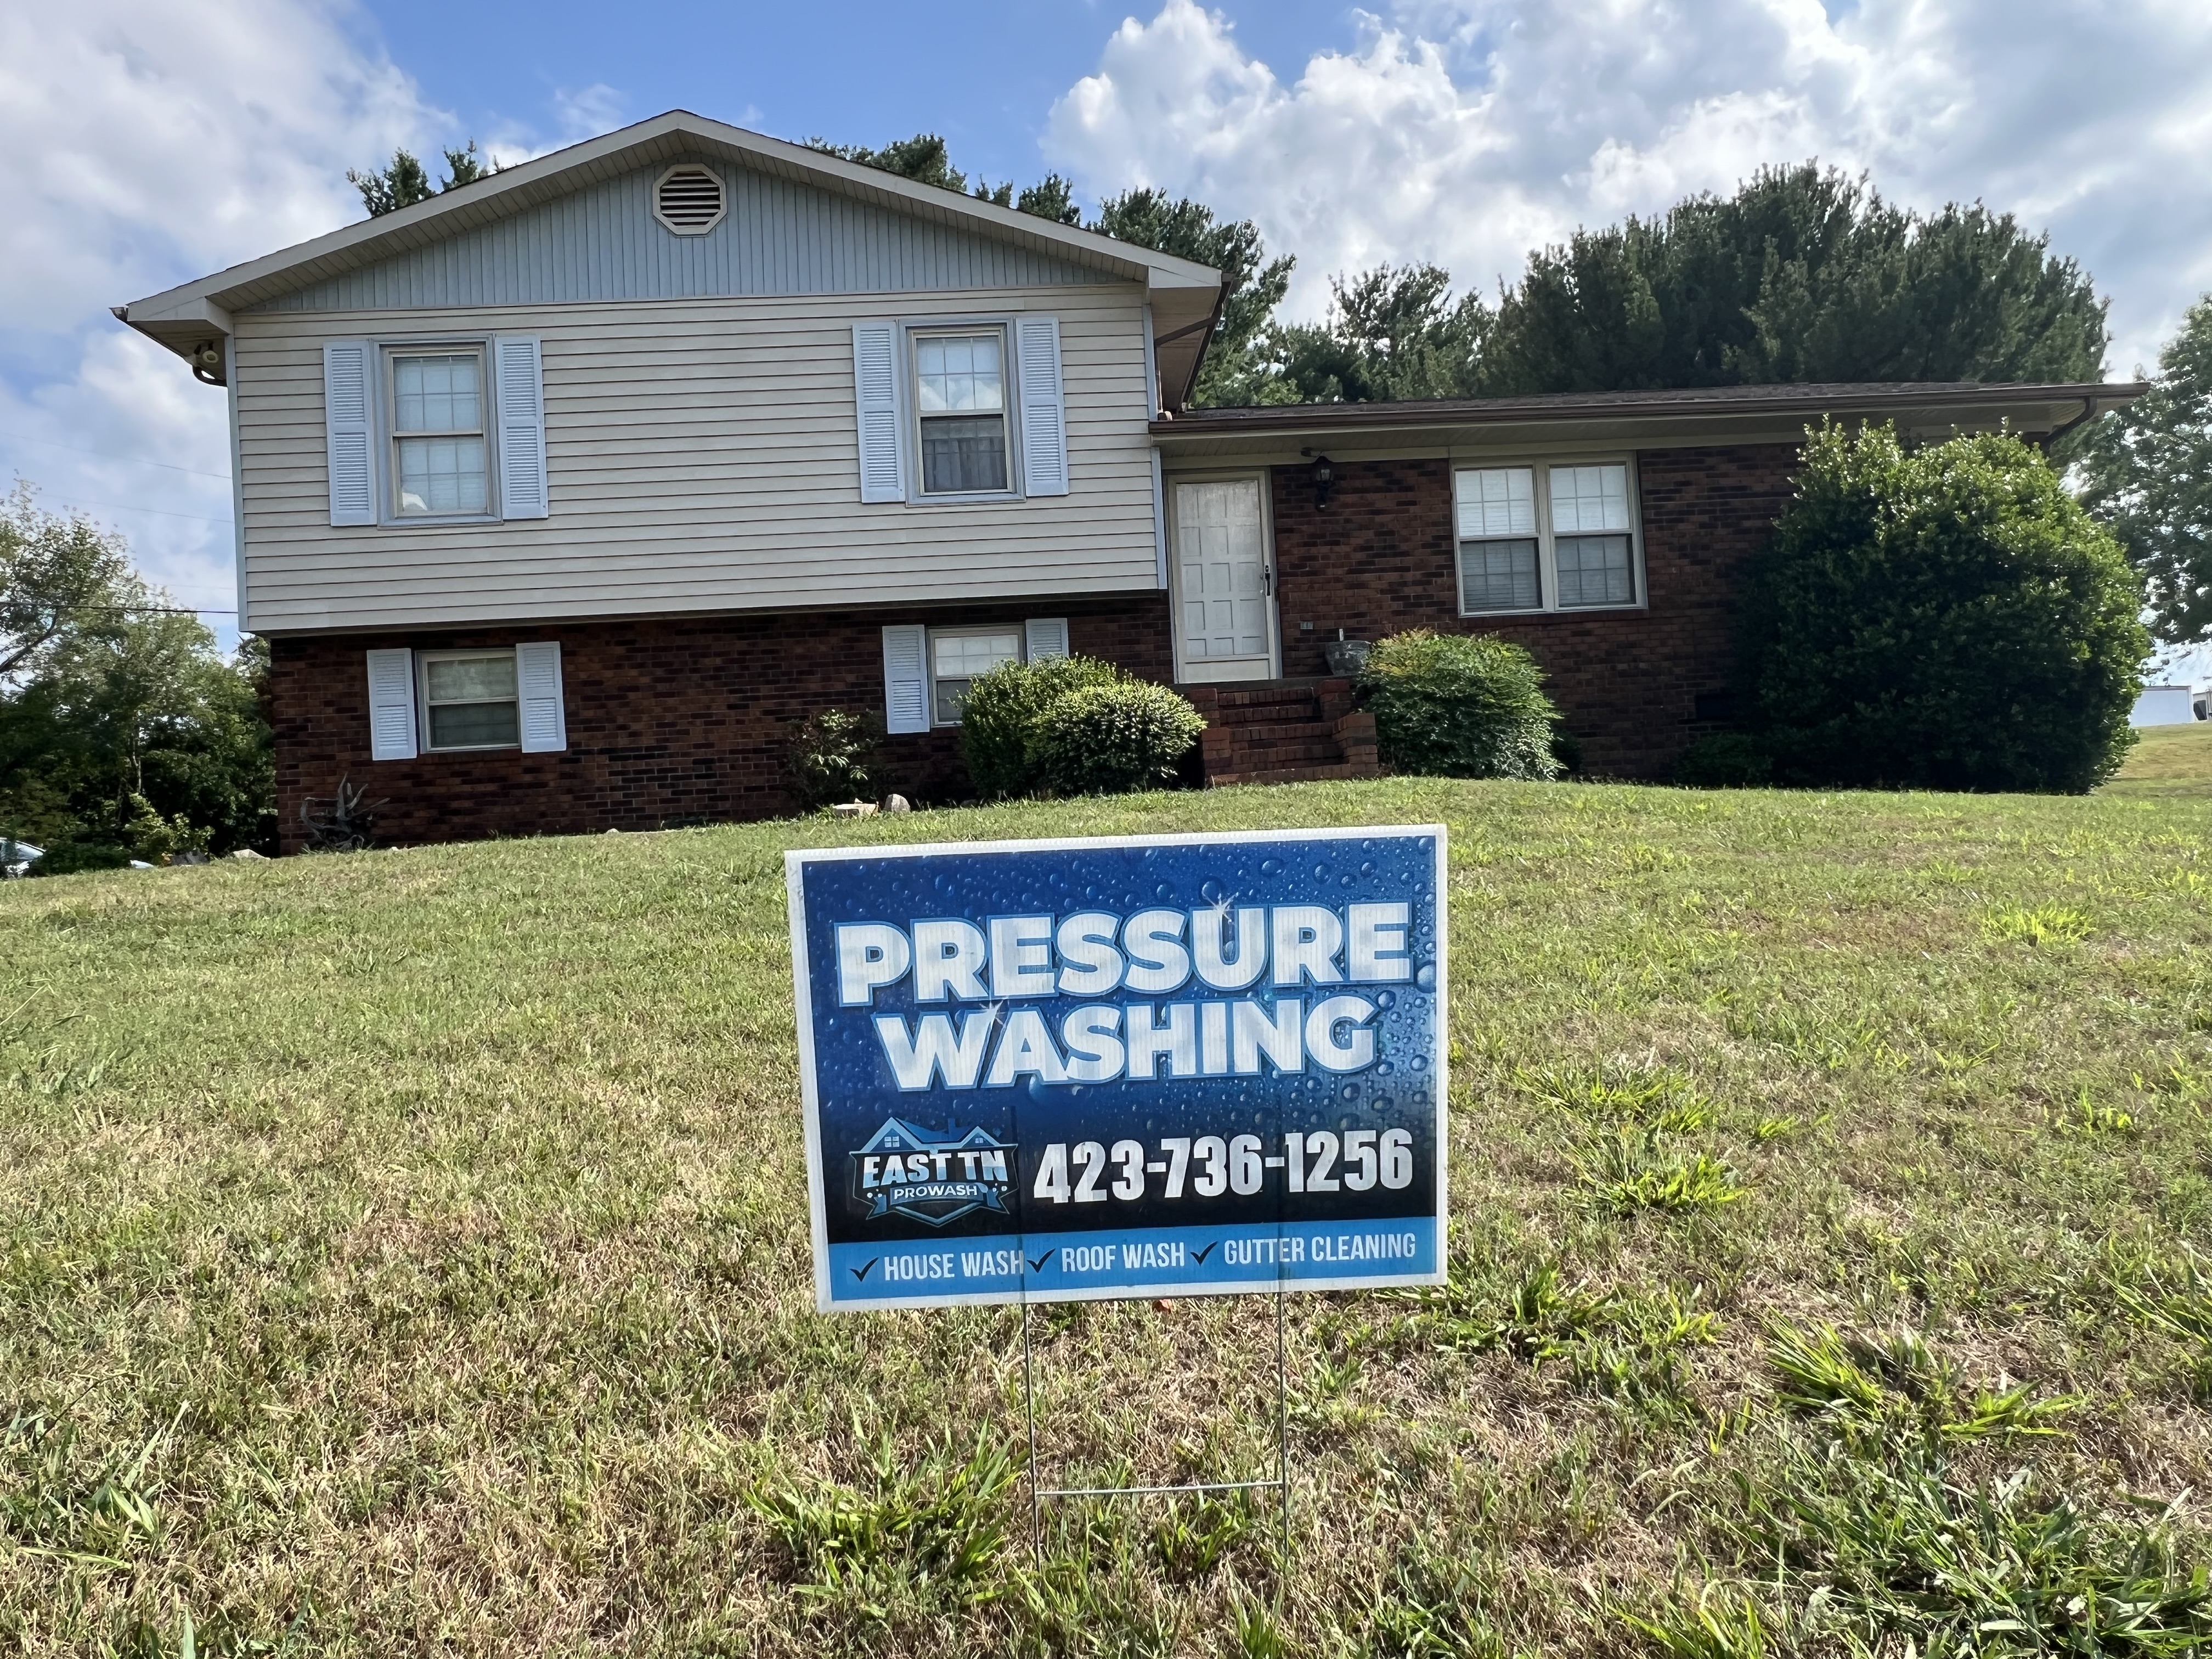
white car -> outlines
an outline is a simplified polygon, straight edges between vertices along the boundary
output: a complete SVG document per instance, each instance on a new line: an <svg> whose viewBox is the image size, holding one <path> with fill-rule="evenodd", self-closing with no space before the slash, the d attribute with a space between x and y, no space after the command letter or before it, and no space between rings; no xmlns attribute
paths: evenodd
<svg viewBox="0 0 2212 1659"><path fill-rule="evenodd" d="M43 848L0 836L0 878L21 878L27 874L30 865L43 855Z"/></svg>

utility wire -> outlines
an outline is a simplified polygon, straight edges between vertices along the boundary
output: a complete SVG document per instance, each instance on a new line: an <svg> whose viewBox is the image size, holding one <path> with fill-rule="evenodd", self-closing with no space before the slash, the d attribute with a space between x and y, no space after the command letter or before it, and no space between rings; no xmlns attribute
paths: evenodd
<svg viewBox="0 0 2212 1659"><path fill-rule="evenodd" d="M88 507L97 508L106 511L119 511L142 513L191 520L211 524L231 525L235 521L228 517L219 518L205 515L131 505L85 501L65 503L66 509L80 512Z"/></svg>
<svg viewBox="0 0 2212 1659"><path fill-rule="evenodd" d="M63 449L98 458L184 472L193 476L230 483L230 474L216 474L201 470L69 444L58 441L17 433L0 431L0 437Z"/></svg>

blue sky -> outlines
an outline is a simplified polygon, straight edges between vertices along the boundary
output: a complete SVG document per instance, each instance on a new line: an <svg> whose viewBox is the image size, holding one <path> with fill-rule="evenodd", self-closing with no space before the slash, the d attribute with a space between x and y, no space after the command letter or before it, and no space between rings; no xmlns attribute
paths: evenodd
<svg viewBox="0 0 2212 1659"><path fill-rule="evenodd" d="M937 0L936 4L583 4L580 0L0 0L0 219L11 231L0 272L0 469L39 485L47 507L83 510L127 535L140 565L185 603L220 610L234 604L223 399L109 317L106 307L332 229L362 211L343 174L406 144L425 156L470 137L508 157L538 153L678 105L781 136L877 143L928 128L947 135L959 165L996 180L1066 173L1086 201L1139 183L1197 195L1298 257L1292 314L1321 315L1332 276L1387 261L1433 260L1485 291L1516 275L1530 246L1810 155L1867 173L1892 198L1923 209L1977 198L2050 232L2112 298L2112 374L2148 362L2212 274L2212 5L2184 0L1372 0L1365 9L1308 0Z"/></svg>

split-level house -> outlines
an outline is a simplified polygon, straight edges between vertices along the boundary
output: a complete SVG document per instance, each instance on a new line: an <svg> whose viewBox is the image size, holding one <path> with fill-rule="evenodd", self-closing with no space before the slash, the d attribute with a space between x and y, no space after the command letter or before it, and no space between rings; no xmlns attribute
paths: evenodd
<svg viewBox="0 0 2212 1659"><path fill-rule="evenodd" d="M793 722L831 707L882 719L881 786L935 802L964 793L957 732L966 684L1000 662L1078 651L1186 690L1211 719L1202 762L1209 779L1352 775L1373 763L1324 647L1417 627L1500 632L1532 648L1593 770L1650 776L1729 714L1734 598L1784 501L1805 424L1826 416L1892 420L1915 435L1997 426L2044 437L2130 397L2132 386L1805 386L1243 410L1187 407L1222 297L1215 270L676 112L120 308L117 314L228 392L241 627L269 640L283 836L298 845L301 803L350 782L377 799L383 840L643 828L787 811L783 761Z"/></svg>

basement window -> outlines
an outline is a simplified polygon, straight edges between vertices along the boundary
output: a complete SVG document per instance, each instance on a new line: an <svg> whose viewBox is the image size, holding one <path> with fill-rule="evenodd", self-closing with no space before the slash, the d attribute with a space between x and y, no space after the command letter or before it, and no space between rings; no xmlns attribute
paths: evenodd
<svg viewBox="0 0 2212 1659"><path fill-rule="evenodd" d="M961 721L967 693L974 679L1006 663L1023 660L1024 632L1018 629L945 632L933 630L929 636L933 687L932 703L933 721L939 726L957 726Z"/></svg>
<svg viewBox="0 0 2212 1659"><path fill-rule="evenodd" d="M425 747L433 752L519 747L520 739L515 652L511 648L490 651L418 653Z"/></svg>
<svg viewBox="0 0 2212 1659"><path fill-rule="evenodd" d="M1597 461L1568 465L1464 468L1454 473L1462 615L1473 616L1636 607L1643 603L1639 536L1636 530L1632 470L1626 461Z"/></svg>

